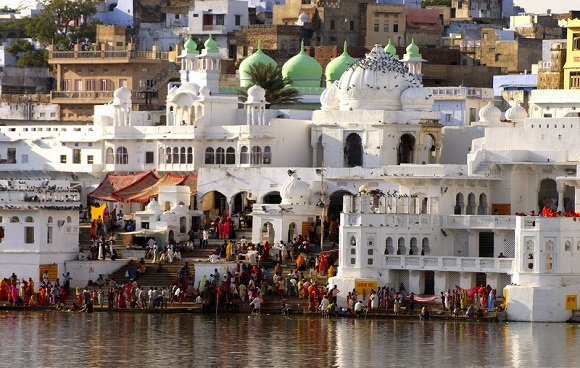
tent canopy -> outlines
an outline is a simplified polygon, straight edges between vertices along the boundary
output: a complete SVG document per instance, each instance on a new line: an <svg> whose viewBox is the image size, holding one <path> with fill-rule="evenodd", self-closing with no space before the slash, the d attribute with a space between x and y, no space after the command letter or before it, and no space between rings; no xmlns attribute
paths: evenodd
<svg viewBox="0 0 580 368"><path fill-rule="evenodd" d="M197 175L191 174L180 176L169 173L161 177L157 176L154 170L136 174L118 175L112 174L108 174L98 187L94 191L89 194L89 197L105 201L118 202L126 202L145 203L152 197L157 196L160 186L188 186L193 194L197 191Z"/></svg>

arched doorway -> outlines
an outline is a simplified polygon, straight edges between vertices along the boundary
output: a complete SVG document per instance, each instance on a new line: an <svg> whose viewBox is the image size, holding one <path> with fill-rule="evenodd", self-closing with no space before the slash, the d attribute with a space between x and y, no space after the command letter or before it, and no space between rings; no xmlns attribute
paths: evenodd
<svg viewBox="0 0 580 368"><path fill-rule="evenodd" d="M296 235L299 235L296 232L296 223L293 222L289 224L287 242L288 242L292 241Z"/></svg>
<svg viewBox="0 0 580 368"><path fill-rule="evenodd" d="M274 244L275 236L275 231L272 223L271 222L267 222L263 224L262 233L262 244L266 241L268 241L270 245Z"/></svg>
<svg viewBox="0 0 580 368"><path fill-rule="evenodd" d="M269 204L280 204L282 200L279 190L266 193L262 198L262 202L260 203Z"/></svg>
<svg viewBox="0 0 580 368"><path fill-rule="evenodd" d="M355 133L352 133L347 136L346 143L344 149L344 161L346 167L354 167L363 165L363 153L362 140L359 134Z"/></svg>
<svg viewBox="0 0 580 368"><path fill-rule="evenodd" d="M398 240L398 244L397 255L404 255L406 254L405 239L402 237L401 236Z"/></svg>
<svg viewBox="0 0 580 368"><path fill-rule="evenodd" d="M414 156L415 138L410 134L404 134L400 139L398 148L397 155L398 164L410 163L414 163Z"/></svg>
<svg viewBox="0 0 580 368"><path fill-rule="evenodd" d="M239 213L242 214L250 213L253 205L256 201L255 200L255 196L250 192L245 191L235 194L232 199L233 201L233 214Z"/></svg>
<svg viewBox="0 0 580 368"><path fill-rule="evenodd" d="M478 216L479 215L487 215L487 207L488 209L487 201L487 197L485 193L481 193L479 197L479 203L477 211Z"/></svg>
<svg viewBox="0 0 580 368"><path fill-rule="evenodd" d="M464 197L462 193L461 192L456 195L456 200L454 208L454 214L457 215L461 215L463 211L464 203Z"/></svg>
<svg viewBox="0 0 580 368"><path fill-rule="evenodd" d="M327 216L330 221L338 220L343 209L343 197L346 195L351 195L353 194L345 190L341 190L332 193L329 197L329 203L327 206Z"/></svg>
<svg viewBox="0 0 580 368"><path fill-rule="evenodd" d="M227 203L227 199L225 195L217 191L210 191L203 196L201 201L202 205L202 210L205 216L206 220L205 226L209 226L209 225L217 216L221 216L225 214L228 209Z"/></svg>
<svg viewBox="0 0 580 368"><path fill-rule="evenodd" d="M322 142L322 136L321 134L318 138L317 145L317 151L316 149L317 157L315 158L316 160L316 166L318 167L322 167L324 162L324 148Z"/></svg>
<svg viewBox="0 0 580 368"><path fill-rule="evenodd" d="M429 240L426 236L422 241L422 248L421 255L430 255L430 251Z"/></svg>
<svg viewBox="0 0 580 368"><path fill-rule="evenodd" d="M432 134L427 134L424 136L423 149L421 155L421 164L436 164L436 152L435 139Z"/></svg>
<svg viewBox="0 0 580 368"><path fill-rule="evenodd" d="M386 240L385 249L384 254L393 254L394 252L393 244L393 240L391 237L387 237Z"/></svg>
<svg viewBox="0 0 580 368"><path fill-rule="evenodd" d="M412 237L410 241L410 248L409 255L417 255L419 254L418 247L418 243L417 238L413 237Z"/></svg>
<svg viewBox="0 0 580 368"><path fill-rule="evenodd" d="M475 197L474 193L469 193L468 196L468 203L466 209L466 214L469 215L475 215L475 211L476 207Z"/></svg>
<svg viewBox="0 0 580 368"><path fill-rule="evenodd" d="M545 207L557 212L558 207L558 197L557 184L554 179L543 179L540 185L540 189L538 193L538 210L541 211Z"/></svg>

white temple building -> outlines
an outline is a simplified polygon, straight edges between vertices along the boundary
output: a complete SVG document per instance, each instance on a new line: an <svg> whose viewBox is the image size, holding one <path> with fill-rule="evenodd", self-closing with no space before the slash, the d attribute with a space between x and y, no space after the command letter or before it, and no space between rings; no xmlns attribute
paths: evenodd
<svg viewBox="0 0 580 368"><path fill-rule="evenodd" d="M15 214L1 214L7 230L15 225L16 241L32 231L36 249L20 244L0 249L0 267L6 275L13 267L13 259L26 258L26 274L32 275L47 262L55 263L59 274L65 272L65 259L75 259L78 217L78 207L109 173L134 175L142 171L176 175L197 174L196 189L163 186L147 203L110 203L137 218L137 228L166 234L162 241L185 239L185 228L206 226L217 216L236 213L253 215L252 241L289 241L320 219L340 219L338 275L329 282L340 287L342 297L360 281L374 285L395 287L401 283L416 294L438 295L444 289L490 284L507 302L508 319L527 321L566 321L577 307L566 303L580 293L580 272L575 265L580 253L580 237L576 217L535 217L514 215L548 208L563 213L580 211L578 166L580 151L575 141L580 122L573 103L580 99L578 91L533 90L530 102L532 118L518 104L503 113L491 104L480 107L475 121L459 126L446 126L440 122L441 111L433 111L434 93L420 84L420 53L411 46L402 62L377 44L365 58L345 67L320 95L320 108L314 111L270 108L262 87L246 85L249 99L242 104L233 93L224 93L219 84L220 55L216 42L210 37L200 55L196 45L186 43L181 59L181 83L169 91L165 111L133 111L132 91L120 87L109 104L95 106L93 125L25 124L0 127L0 173L6 178L68 182L67 188L78 188L71 211L71 233L67 232L68 210L24 208L18 222L7 221ZM303 50L282 69L298 88L316 90L323 80L321 68L300 69L303 62L313 63ZM51 250L48 240L49 216L56 225L52 231L57 235L59 220L63 220L62 248ZM66 269L86 273L74 279L89 280L95 275L77 264ZM240 66L241 84L247 82L244 62ZM0 186L0 197L13 194ZM24 196L11 198L27 205ZM556 110L550 103L560 95ZM541 118L549 110L555 115ZM413 74L406 63L413 62Z"/></svg>

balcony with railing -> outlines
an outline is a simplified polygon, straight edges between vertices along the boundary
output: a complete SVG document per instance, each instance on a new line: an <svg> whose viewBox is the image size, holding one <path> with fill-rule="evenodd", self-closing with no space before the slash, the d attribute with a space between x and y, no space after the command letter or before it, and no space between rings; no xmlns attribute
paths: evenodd
<svg viewBox="0 0 580 368"><path fill-rule="evenodd" d="M102 51L78 51L51 51L49 54L49 64L76 63L76 64L91 63L113 63L128 62L132 60L145 62L148 61L169 60L170 52L148 51L122 50Z"/></svg>
<svg viewBox="0 0 580 368"><path fill-rule="evenodd" d="M385 255L384 263L387 268L392 269L418 270L423 271L438 271L461 272L485 273L492 272L512 274L515 268L515 259L511 258L495 258L473 257L434 256L409 256Z"/></svg>
<svg viewBox="0 0 580 368"><path fill-rule="evenodd" d="M84 103L106 103L112 100L114 91L51 91L51 103L63 103L67 102Z"/></svg>
<svg viewBox="0 0 580 368"><path fill-rule="evenodd" d="M202 27L202 31L205 32L212 32L218 34L226 34L227 32L227 26L225 25L203 25Z"/></svg>
<svg viewBox="0 0 580 368"><path fill-rule="evenodd" d="M495 230L493 229L502 230L515 230L516 226L516 216L486 215L449 215L445 216L442 216L441 227L445 229L480 229Z"/></svg>

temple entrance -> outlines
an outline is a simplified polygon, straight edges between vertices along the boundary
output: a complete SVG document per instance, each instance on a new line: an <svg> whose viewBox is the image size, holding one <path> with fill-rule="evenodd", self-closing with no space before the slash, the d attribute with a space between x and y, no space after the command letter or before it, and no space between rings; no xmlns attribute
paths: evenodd
<svg viewBox="0 0 580 368"><path fill-rule="evenodd" d="M345 190L341 190L331 194L329 198L330 198L329 204L327 206L327 211L326 215L330 221L339 220L341 211L343 210L343 195L351 195L353 194Z"/></svg>
<svg viewBox="0 0 580 368"><path fill-rule="evenodd" d="M244 191L237 194L233 196L233 200L232 213L231 215L239 213L242 214L246 214L251 212L252 206L256 201L252 199L255 198L252 193Z"/></svg>
<svg viewBox="0 0 580 368"><path fill-rule="evenodd" d="M354 167L363 165L363 153L362 140L359 134L356 133L352 133L347 136L346 143L344 150L344 161L346 167Z"/></svg>

